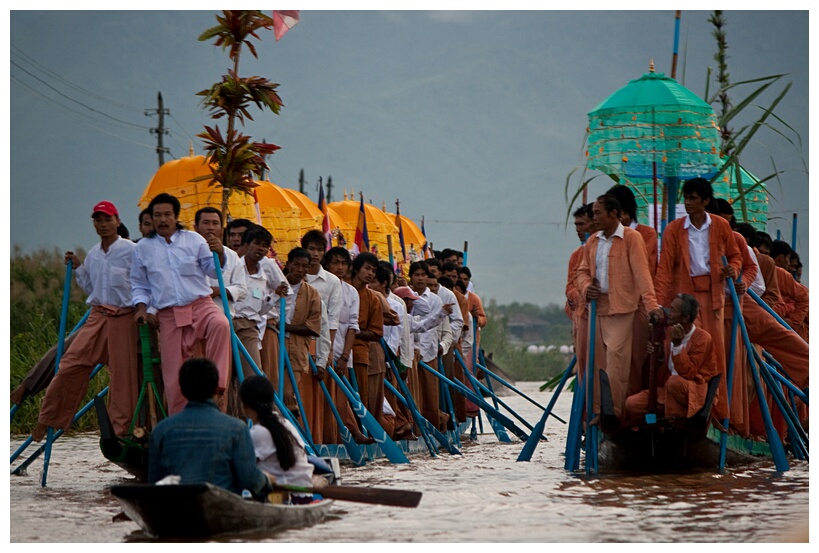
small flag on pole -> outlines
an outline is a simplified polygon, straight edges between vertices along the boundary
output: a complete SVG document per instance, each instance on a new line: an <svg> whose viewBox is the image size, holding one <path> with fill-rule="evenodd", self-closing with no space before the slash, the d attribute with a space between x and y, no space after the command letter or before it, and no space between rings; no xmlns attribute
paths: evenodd
<svg viewBox="0 0 819 553"><path fill-rule="evenodd" d="M360 207L355 234L353 249L353 253L356 255L362 252L369 252L370 250L365 211L365 207L363 193L360 192Z"/></svg>
<svg viewBox="0 0 819 553"><path fill-rule="evenodd" d="M299 10L273 10L273 20L275 40L278 41L291 29L299 23L300 19Z"/></svg>
<svg viewBox="0 0 819 553"><path fill-rule="evenodd" d="M421 231L424 237L424 243L422 247L423 255L423 259L429 259L431 256L429 249L428 242L426 238L424 223L424 218L422 215L421 224Z"/></svg>
<svg viewBox="0 0 819 553"><path fill-rule="evenodd" d="M332 246L332 233L330 224L328 207L324 196L322 180L320 176L319 181L319 197L318 206L323 215L322 224L322 231L327 241L326 250L329 250Z"/></svg>
<svg viewBox="0 0 819 553"><path fill-rule="evenodd" d="M399 240L401 251L402 257L401 259L402 263L406 263L407 259L407 254L406 250L401 216L400 213L400 204L399 200L396 200L396 219L395 223L398 229Z"/></svg>
<svg viewBox="0 0 819 553"><path fill-rule="evenodd" d="M262 225L262 220L260 211L260 207L255 187L253 190L253 194L254 204L257 221L258 225Z"/></svg>

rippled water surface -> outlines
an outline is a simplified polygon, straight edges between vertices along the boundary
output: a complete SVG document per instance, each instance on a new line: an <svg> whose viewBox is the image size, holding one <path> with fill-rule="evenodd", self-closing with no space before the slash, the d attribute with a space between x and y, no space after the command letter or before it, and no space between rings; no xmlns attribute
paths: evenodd
<svg viewBox="0 0 819 553"><path fill-rule="evenodd" d="M767 542L807 539L809 475L807 462L791 461L791 470L780 475L769 461L743 468L678 475L601 474L598 478L568 473L562 468L567 426L552 418L545 427L549 442L541 442L529 463L516 463L523 442L500 444L487 423L477 442L463 441L463 455L453 457L443 451L437 459L421 453L412 457L409 465L393 465L381 459L359 468L342 466L344 485L390 487L423 491L421 505L412 509L336 501L330 518L317 526L271 534L236 535L221 541L350 542ZM121 510L118 503L107 491L107 486L134 481L128 474L109 462L100 454L96 434L64 438L54 444L46 488L40 488L41 460L34 461L26 476L10 476L10 542L121 542L149 540L132 521L112 522ZM515 394L503 400L532 426L540 419L540 409ZM538 383L518 383L518 388L545 406L552 394L538 392ZM568 393L558 398L555 413L568 421L571 398ZM12 438L9 452L14 452L22 441Z"/></svg>

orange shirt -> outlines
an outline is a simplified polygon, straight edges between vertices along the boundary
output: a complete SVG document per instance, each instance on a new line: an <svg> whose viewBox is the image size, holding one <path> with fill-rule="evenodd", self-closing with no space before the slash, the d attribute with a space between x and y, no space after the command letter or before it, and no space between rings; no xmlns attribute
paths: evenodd
<svg viewBox="0 0 819 553"><path fill-rule="evenodd" d="M564 310L569 318L573 320L576 317L582 316L585 311L586 300L580 293L576 285L576 274L583 252L584 245L580 245L571 255L569 261L566 287L565 292L567 300Z"/></svg>
<svg viewBox="0 0 819 553"><path fill-rule="evenodd" d="M788 271L777 266L776 271L777 279L778 283L785 307L782 317L794 330L802 326L809 311L809 299L807 288L798 283Z"/></svg>
<svg viewBox="0 0 819 553"><path fill-rule="evenodd" d="M359 317L358 322L360 331L371 331L375 333L379 336L383 336L383 328L384 322L382 305L377 293L365 287L359 291ZM355 364L369 364L370 359L369 350L369 342L364 340L356 339L353 348L353 360Z"/></svg>
<svg viewBox="0 0 819 553"><path fill-rule="evenodd" d="M672 360L676 372L694 385L689 387L688 408L687 417L692 416L703 407L706 398L708 382L720 372L717 366L711 335L701 328L695 328L693 333L686 346L676 355L671 356L671 342L669 329L665 344L665 360L660 371L659 382L663 387L671 375L668 365L668 358Z"/></svg>
<svg viewBox="0 0 819 553"><path fill-rule="evenodd" d="M658 236L656 230L649 226L643 225L638 223L635 229L643 238L645 245L646 253L648 258L650 271L653 278L655 276L658 262Z"/></svg>

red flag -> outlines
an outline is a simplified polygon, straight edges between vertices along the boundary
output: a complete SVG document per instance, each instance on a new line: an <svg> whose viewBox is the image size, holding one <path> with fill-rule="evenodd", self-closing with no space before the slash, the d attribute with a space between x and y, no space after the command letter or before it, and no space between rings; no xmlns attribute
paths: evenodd
<svg viewBox="0 0 819 553"><path fill-rule="evenodd" d="M360 193L360 209L358 217L353 248L353 253L357 255L358 253L370 251L367 227L364 201L363 197L363 193Z"/></svg>
<svg viewBox="0 0 819 553"><path fill-rule="evenodd" d="M300 22L299 10L273 10L273 17L275 40L278 41L291 29Z"/></svg>
<svg viewBox="0 0 819 553"><path fill-rule="evenodd" d="M329 250L332 246L332 233L330 224L328 207L324 195L322 183L320 179L319 184L319 197L318 206L323 214L322 227L322 231L326 238L327 242L326 250Z"/></svg>

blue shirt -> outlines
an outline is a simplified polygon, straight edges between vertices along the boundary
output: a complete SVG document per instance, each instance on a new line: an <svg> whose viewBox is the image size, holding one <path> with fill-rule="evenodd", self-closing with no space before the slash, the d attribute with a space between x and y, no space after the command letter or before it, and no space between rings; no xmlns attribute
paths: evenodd
<svg viewBox="0 0 819 553"><path fill-rule="evenodd" d="M194 232L179 229L171 237L170 243L158 235L140 240L136 245L131 271L132 299L134 306L141 303L161 309L173 306L185 306L202 297L210 297L212 292L208 277L217 278L213 256L204 237Z"/></svg>
<svg viewBox="0 0 819 553"><path fill-rule="evenodd" d="M248 428L244 422L220 412L213 400L203 402L189 401L183 411L159 422L151 434L149 448L149 482L154 483L169 475L180 475L182 484L210 483L236 493L248 488L254 495L262 496L272 490L267 477L256 466L254 449Z"/></svg>

